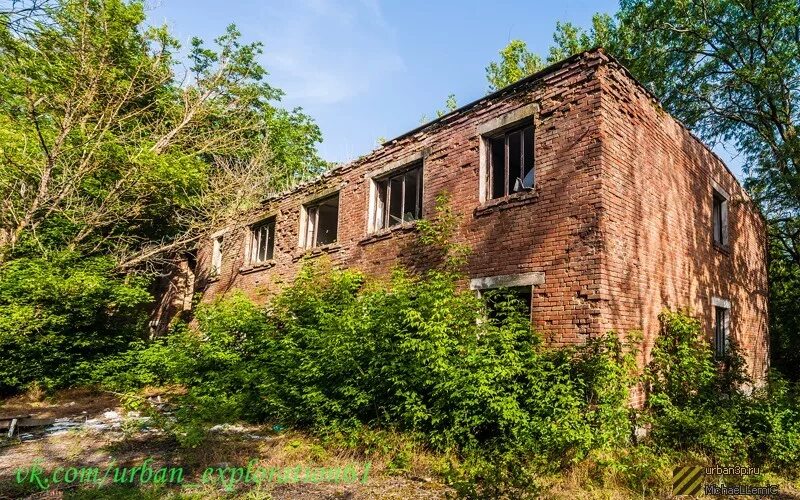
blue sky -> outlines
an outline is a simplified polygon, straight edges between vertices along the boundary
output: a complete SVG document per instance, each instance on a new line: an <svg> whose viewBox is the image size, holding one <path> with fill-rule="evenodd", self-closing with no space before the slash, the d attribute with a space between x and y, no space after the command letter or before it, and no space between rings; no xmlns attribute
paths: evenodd
<svg viewBox="0 0 800 500"><path fill-rule="evenodd" d="M167 23L173 35L186 45L193 35L210 42L230 23L236 23L246 41L264 42L263 64L270 73L269 82L285 91L283 105L288 108L300 106L317 121L325 138L319 149L323 159L337 162L351 160L374 149L380 137L391 138L418 126L423 115L433 119L449 94L454 93L460 106L486 94L485 67L510 40L517 38L526 41L530 50L546 56L557 20L569 21L587 27L594 12L615 13L617 0L564 0L553 2L519 1L484 1L277 0L212 1L208 0L158 0L147 5L150 24ZM718 152L739 175L741 166L725 151L717 147Z"/></svg>

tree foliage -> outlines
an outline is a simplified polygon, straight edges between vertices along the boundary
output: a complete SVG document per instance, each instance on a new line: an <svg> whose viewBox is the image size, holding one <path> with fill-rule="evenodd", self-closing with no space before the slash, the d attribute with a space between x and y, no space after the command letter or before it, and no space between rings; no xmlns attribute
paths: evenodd
<svg viewBox="0 0 800 500"><path fill-rule="evenodd" d="M282 91L271 86L259 61L262 50L260 43L244 43L233 25L210 45L192 38L185 67L178 58L180 47L164 26L144 27L144 3L137 0L16 0L0 10L0 184L0 345L4 353L0 369L0 391L18 390L35 381L51 387L73 383L81 361L116 352L147 332L143 308L152 300L147 276L164 269L178 252L191 251L196 241L217 227L236 223L242 215L265 197L325 168L314 148L321 138L317 125L299 109L285 110L278 106Z"/></svg>
<svg viewBox="0 0 800 500"><path fill-rule="evenodd" d="M695 2L637 0L623 2L617 18L616 31L609 48L639 79L653 90L666 108L709 142L725 142L733 145L745 158L746 186L769 220L772 251L771 274L773 302L780 306L773 315L775 354L787 354L800 348L800 331L785 328L798 313L798 301L791 307L783 307L793 298L791 284L797 281L781 281L796 275L800 266L800 123L800 4L792 0L706 0ZM777 290L785 290L788 295L777 296Z"/></svg>
<svg viewBox="0 0 800 500"><path fill-rule="evenodd" d="M122 278L114 273L115 262L111 258L101 256L86 258L74 252L60 252L47 258L25 257L12 260L0 268L0 351L4 353L0 358L0 394L9 394L34 383L45 389L74 385L82 381L92 364L107 356L124 350L146 330L146 306L151 299L145 278L133 276Z"/></svg>
<svg viewBox="0 0 800 500"><path fill-rule="evenodd" d="M130 259L142 264L141 255L157 256L153 248L175 249L177 245L187 243L239 209L322 168L313 146L320 138L318 127L299 110L287 111L274 106L282 93L265 82L266 72L259 63L260 43L244 44L237 29L232 26L209 47L196 37L190 44L188 71L182 74L175 56L180 46L163 27L145 28L143 3L118 0L64 0L45 8L32 29L20 34L4 29L0 57L4 70L0 78L0 143L0 191L4 203L0 218L0 244L5 259L28 250L39 252L69 247L89 254L112 253L123 268ZM218 183L230 163L246 166L248 185L227 191L225 203L209 203L209 197L219 198ZM251 188L247 201L240 195L253 185L261 189L258 198Z"/></svg>
<svg viewBox="0 0 800 500"><path fill-rule="evenodd" d="M660 316L662 331L653 349L651 362L645 371L644 378L649 394L642 420L652 426L650 440L660 448L676 450L687 449L708 455L723 463L747 463L792 471L800 458L800 400L797 389L773 374L767 384L755 388L744 372L744 361L735 342L722 361L715 361L712 348L704 336L699 321L686 312L663 311Z"/></svg>
<svg viewBox="0 0 800 500"><path fill-rule="evenodd" d="M486 68L486 75L489 85L489 91L492 92L511 84L524 77L534 73L543 67L541 58L536 54L528 50L527 45L523 40L513 40L499 52L500 57L499 61L491 62Z"/></svg>

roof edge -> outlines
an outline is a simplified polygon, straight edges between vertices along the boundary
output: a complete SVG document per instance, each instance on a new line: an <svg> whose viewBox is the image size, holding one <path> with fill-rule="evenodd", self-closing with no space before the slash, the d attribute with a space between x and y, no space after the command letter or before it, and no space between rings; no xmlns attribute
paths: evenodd
<svg viewBox="0 0 800 500"><path fill-rule="evenodd" d="M593 47L593 48L582 51L547 66L534 73L514 82L491 93L478 98L458 108L382 143L381 147L387 146L394 142L398 141L433 126L450 118L468 111L482 102L500 97L504 95L513 93L520 88L553 72L560 68L584 57L590 54L600 54L619 63L615 59L609 56L602 47Z"/></svg>
<svg viewBox="0 0 800 500"><path fill-rule="evenodd" d="M749 201L758 207L757 211L762 218L766 219L758 206L725 161L704 141L698 136L684 123L666 110L658 97L632 74L629 69L615 57L607 52L603 47L596 46L589 49L579 52L557 62L551 64L534 73L493 92L478 98L456 109L382 143L379 148L373 150L353 160L339 164L320 174L281 191L267 196L262 203L267 203L308 187L345 169L350 168L368 159L380 150L389 146L396 142L442 123L453 117L464 113L486 101L499 98L516 92L521 88L589 55L598 55L601 59L605 59L604 64L612 64L622 71L625 75L674 121L715 158L719 161L731 176Z"/></svg>
<svg viewBox="0 0 800 500"><path fill-rule="evenodd" d="M756 208L756 212L766 221L766 217L761 211L761 207L754 200L742 183L732 171L728 165L703 139L693 132L689 126L676 117L664 107L660 99L645 85L634 76L628 68L615 57L605 52L603 52L611 63L621 70L625 76L635 83L637 87L643 91L660 109L676 123L693 139L698 143L719 162L720 162L736 183L747 198Z"/></svg>

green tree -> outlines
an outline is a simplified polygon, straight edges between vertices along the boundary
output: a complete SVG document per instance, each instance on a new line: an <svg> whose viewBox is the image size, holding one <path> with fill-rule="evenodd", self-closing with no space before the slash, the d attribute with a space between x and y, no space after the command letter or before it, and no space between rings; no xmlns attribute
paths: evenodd
<svg viewBox="0 0 800 500"><path fill-rule="evenodd" d="M520 40L513 40L499 52L500 60L495 62L491 62L486 68L486 75L489 85L490 92L500 89L536 72L543 67L541 58L537 55L529 51L525 42Z"/></svg>
<svg viewBox="0 0 800 500"><path fill-rule="evenodd" d="M163 253L186 245L270 192L281 189L323 168L313 145L321 139L318 127L299 110L287 111L274 106L283 93L265 82L266 72L258 62L261 45L241 43L239 31L231 25L211 49L195 38L191 42L188 71L182 75L174 55L179 46L164 27L144 28L144 5L139 1L97 0L86 2L64 0L46 8L33 23L34 29L19 33L5 26L0 54L4 70L0 78L0 140L3 154L0 160L0 192L5 203L0 218L0 246L4 260L20 253L68 248L90 253L112 253L123 268L148 262Z"/></svg>
<svg viewBox="0 0 800 500"><path fill-rule="evenodd" d="M266 196L325 169L314 148L321 139L319 128L301 109L285 110L278 106L282 92L269 84L259 60L263 48L257 43L243 43L239 31L232 25L210 46L195 38L191 42L185 67L176 57L180 46L164 27L144 27L144 3L137 0L14 1L9 8L0 7L0 180L0 318L0 391L16 390L36 380L54 387L77 380L80 363L117 350L145 332L146 305L150 300L147 272L164 269L179 251L191 250L196 241L217 227L238 223L243 214Z"/></svg>
<svg viewBox="0 0 800 500"><path fill-rule="evenodd" d="M436 111L437 118L444 116L446 114L456 110L458 107L456 98L455 94L449 94L445 102L445 109Z"/></svg>
<svg viewBox="0 0 800 500"><path fill-rule="evenodd" d="M788 306L794 297L785 280L797 275L800 268L800 140L798 133L800 116L800 4L793 0L762 0L681 2L669 0L623 1L610 51L625 63L637 78L651 88L669 111L709 142L726 141L745 156L746 187L759 203L769 222L772 251L771 275L773 303L780 306L773 311L774 355L787 355L800 349L800 331L785 329L800 312L800 303Z"/></svg>
<svg viewBox="0 0 800 500"><path fill-rule="evenodd" d="M593 46L603 46L629 68L634 75L657 95L666 109L711 143L725 141L735 146L746 158L747 186L770 220L774 242L781 249L778 258L787 258L800 267L800 141L798 137L800 86L800 4L791 0L739 1L707 0L696 2L668 0L624 0L615 21L604 15L595 15L590 32L566 23L558 23L550 60L555 60Z"/></svg>
<svg viewBox="0 0 800 500"><path fill-rule="evenodd" d="M772 257L770 263L770 333L771 339L770 352L772 360L772 366L784 374L799 378L798 367L800 367L800 310L800 266L794 265L792 261L786 258L784 253L777 245L771 245Z"/></svg>
<svg viewBox="0 0 800 500"><path fill-rule="evenodd" d="M616 46L616 26L612 17L606 14L598 13L592 17L592 27L588 31L569 22L557 22L553 37L554 45L550 46L547 62L553 63L583 51L596 47L603 47L607 48Z"/></svg>

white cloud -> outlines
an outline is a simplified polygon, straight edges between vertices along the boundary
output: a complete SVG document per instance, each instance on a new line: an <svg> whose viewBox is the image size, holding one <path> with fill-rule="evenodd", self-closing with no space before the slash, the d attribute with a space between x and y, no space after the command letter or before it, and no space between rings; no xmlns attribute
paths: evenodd
<svg viewBox="0 0 800 500"><path fill-rule="evenodd" d="M274 83L285 90L287 103L337 103L357 96L393 73L404 70L404 63L396 48L394 33L383 17L380 6L376 0L347 1L343 0L279 0L268 2L261 12L266 27L260 38L265 40L265 63Z"/></svg>

